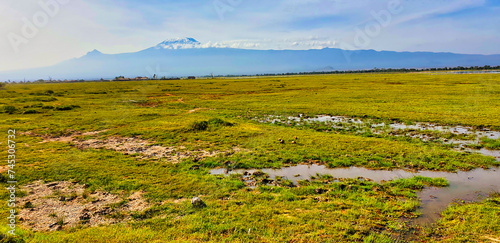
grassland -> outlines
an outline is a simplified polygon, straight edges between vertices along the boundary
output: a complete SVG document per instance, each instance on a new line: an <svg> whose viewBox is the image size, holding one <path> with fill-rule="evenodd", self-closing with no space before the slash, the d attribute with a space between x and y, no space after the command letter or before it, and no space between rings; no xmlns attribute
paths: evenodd
<svg viewBox="0 0 500 243"><path fill-rule="evenodd" d="M209 175L208 170L218 167L247 168L279 167L307 162L325 164L331 167L360 166L376 169L400 168L450 171L497 166L499 162L490 157L458 152L438 143L348 134L327 133L310 129L262 124L252 118L270 115L325 114L393 120L408 122L421 121L452 125L463 125L500 130L500 76L493 74L472 74L462 75L417 73L413 74L382 74L351 74L257 78L151 81L133 82L101 82L58 84L10 84L0 90L1 128L7 138L7 129L16 129L17 154L18 158L16 173L20 184L25 185L38 180L50 181L71 181L89 185L88 191L102 190L117 194L143 191L153 207L143 212L135 212L133 222L109 226L89 227L83 223L78 227L55 232L34 232L26 228L19 230L17 237L9 237L4 226L2 233L3 240L35 242L72 242L83 239L89 242L183 241L242 242L334 242L339 241L392 242L412 232L421 240L437 240L450 239L477 240L472 228L453 226L453 215L461 215L464 207L471 207L482 212L499 209L498 203L487 202L450 208L441 222L426 231L414 231L401 220L416 217L419 203L415 193L426 185L446 186L443 182L421 178L382 183L347 180L333 183L330 178L305 182L298 188L285 183L278 187L259 186L255 189L246 188L240 176L222 177ZM70 142L42 142L48 138L92 131L104 131L94 136L81 136L82 141L94 138L127 137L140 138L160 146L181 148L185 150L226 151L235 147L242 148L239 152L204 158L187 158L175 164L164 158L142 158L137 154L126 154L104 149L80 149ZM489 237L500 238L499 230L486 225L499 214L484 213L482 222L474 223L472 218L464 217L463 221L485 232ZM208 205L202 209L193 208L187 199L199 195ZM497 148L497 141L485 141L486 146ZM7 207L0 209L0 217L7 218ZM8 198L7 192L1 192L2 201ZM6 148L0 155L7 158ZM282 144L278 142L279 137L286 141Z"/></svg>
<svg viewBox="0 0 500 243"><path fill-rule="evenodd" d="M444 242L469 242L473 240L484 242L494 242L498 241L498 233L500 230L500 195L497 193L479 203L465 204L458 204L452 206L442 214L442 219L437 223L435 228L427 230L427 240L434 238Z"/></svg>

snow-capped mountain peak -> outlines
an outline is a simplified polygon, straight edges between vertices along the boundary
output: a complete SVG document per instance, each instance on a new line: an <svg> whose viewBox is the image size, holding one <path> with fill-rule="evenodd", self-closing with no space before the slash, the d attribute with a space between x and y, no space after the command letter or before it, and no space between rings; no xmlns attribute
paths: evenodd
<svg viewBox="0 0 500 243"><path fill-rule="evenodd" d="M172 39L166 40L158 44L155 48L158 49L182 49L195 48L199 48L201 44L201 43L196 40L193 38L176 38Z"/></svg>

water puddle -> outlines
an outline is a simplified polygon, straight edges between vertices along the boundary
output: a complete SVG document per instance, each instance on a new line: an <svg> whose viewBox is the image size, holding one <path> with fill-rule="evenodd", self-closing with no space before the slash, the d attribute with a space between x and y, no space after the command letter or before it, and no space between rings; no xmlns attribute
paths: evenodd
<svg viewBox="0 0 500 243"><path fill-rule="evenodd" d="M293 126L325 126L334 130L344 131L354 133L363 133L370 132L374 134L388 135L397 137L402 136L414 138L424 141L440 141L445 144L450 144L458 151L479 153L488 156L493 156L496 160L500 161L500 150L475 149L476 145L481 144L482 139L500 139L500 131L492 131L486 128L478 129L465 126L445 126L429 123L421 122L417 122L413 124L407 124L395 122L388 124L381 122L378 123L371 119L363 119L340 116L319 115L315 117L309 117L301 114L297 117L291 116L287 117L273 116L268 116L262 119L254 118L256 120L263 123L282 124Z"/></svg>
<svg viewBox="0 0 500 243"><path fill-rule="evenodd" d="M480 71L479 70L477 71L458 71L448 72L446 73L457 74L500 74L500 71L492 70L493 71L488 71L484 70Z"/></svg>
<svg viewBox="0 0 500 243"><path fill-rule="evenodd" d="M471 202L478 201L485 197L490 193L495 192L500 192L500 168L494 168L489 170L477 169L466 172L460 171L456 173L428 171L410 172L402 170L371 170L359 167L341 168L327 168L323 165L296 165L298 166L285 167L280 169L240 170L227 171L226 169L214 169L209 172L212 174L251 174L257 171L261 171L269 175L269 179L275 180L277 176L290 180L296 185L298 180L304 180L309 179L313 176L329 174L335 178L367 178L377 182L386 181L403 178L410 178L416 176L421 176L433 178L446 178L450 183L449 187L437 188L432 187L423 189L418 195L421 200L421 209L422 215L416 219L411 221L422 226L432 223L440 217L440 213L444 210L453 202ZM251 177L245 176L248 180Z"/></svg>

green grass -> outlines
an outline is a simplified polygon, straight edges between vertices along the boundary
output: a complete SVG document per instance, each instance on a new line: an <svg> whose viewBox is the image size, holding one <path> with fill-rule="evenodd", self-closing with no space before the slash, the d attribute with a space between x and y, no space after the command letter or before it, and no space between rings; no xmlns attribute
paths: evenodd
<svg viewBox="0 0 500 243"><path fill-rule="evenodd" d="M422 238L426 240L431 239L447 242L471 242L475 241L482 242L496 242L500 240L500 196L497 192L489 198L477 203L465 204L456 204L450 207L442 214L442 218L437 222L436 227L427 231L426 237Z"/></svg>
<svg viewBox="0 0 500 243"><path fill-rule="evenodd" d="M307 162L336 167L361 166L374 169L420 169L446 171L466 170L500 165L493 157L457 152L439 143L423 142L419 140L366 133L326 132L320 127L300 127L259 123L253 119L270 115L296 116L301 113L312 116L321 114L340 115L372 119L376 121L398 121L410 124L419 121L448 125L466 125L500 130L500 77L494 74L440 75L422 73L410 74L387 74L379 73L232 79L40 84L9 84L0 90L0 130L16 129L17 179L22 186L37 180L52 181L69 180L89 185L88 191L103 190L117 194L143 190L152 207L142 212L135 212L131 223L90 228L83 227L48 233L20 229L18 238L8 238L5 228L0 229L2 241L21 240L29 242L71 242L84 240L88 242L187 241L236 242L335 242L339 241L370 242L392 242L407 229L399 223L400 218L417 218L418 199L415 192L427 186L448 186L445 180L419 177L380 183L345 180L333 182L327 177L302 183L296 188L287 180L277 187L260 185L254 190L246 189L239 175L229 177L208 175L210 169L224 166L230 160L232 168L275 168ZM48 136L62 136L97 130L107 130L96 136L102 139L113 136L134 137L149 140L157 145L182 147L186 150L226 151L237 146L240 152L202 159L189 158L176 165L164 159L139 159L137 155L125 155L111 150L79 149L70 143L56 142L41 143ZM438 225L432 239L454 237L461 231L445 231ZM192 208L188 199L200 195L208 207L201 209ZM498 150L498 141L484 139L480 145ZM454 138L454 134L440 134L428 131L432 135ZM499 232L491 229L486 233L499 239ZM0 207L0 217L7 217L6 207ZM488 229L482 220L475 228ZM498 210L498 205L487 202L488 207ZM0 157L7 158L6 149L0 151ZM1 201L9 196L2 191ZM463 228L464 232L473 233L471 229ZM318 187L325 193L316 193Z"/></svg>
<svg viewBox="0 0 500 243"><path fill-rule="evenodd" d="M496 139L482 138L481 141L481 145L488 149L492 150L496 150L500 149L500 139Z"/></svg>
<svg viewBox="0 0 500 243"><path fill-rule="evenodd" d="M327 179L323 178L301 183L301 187L278 187L262 186L254 190L243 189L238 177L211 177L215 179L206 181L206 185L219 185L213 188L204 199L208 206L202 209L193 208L188 200L179 202L168 202L162 205L156 205L144 212L134 215L135 223L95 228L86 227L65 232L45 233L24 232L27 239L38 242L72 242L82 240L100 242L132 242L136 236L144 240L170 241L187 239L214 242L247 242L258 241L281 242L293 240L298 241L361 241L372 234L384 235L388 238L398 233L397 219L401 217L414 218L419 204L414 190L423 182L431 186L433 179L423 178L399 180L405 184L403 188L391 183L382 184L351 179L346 179L339 182L333 182L333 178ZM157 188L165 190L171 186L161 183ZM321 188L322 192L318 193L316 188ZM398 187L397 193L393 187ZM159 197L155 194L150 196Z"/></svg>

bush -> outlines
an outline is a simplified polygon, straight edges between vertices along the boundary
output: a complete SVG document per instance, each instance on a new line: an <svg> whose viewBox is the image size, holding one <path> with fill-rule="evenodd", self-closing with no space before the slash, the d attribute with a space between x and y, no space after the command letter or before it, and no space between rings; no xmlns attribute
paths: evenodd
<svg viewBox="0 0 500 243"><path fill-rule="evenodd" d="M25 209L31 208L35 208L35 206L29 201L25 203L23 207Z"/></svg>
<svg viewBox="0 0 500 243"><path fill-rule="evenodd" d="M233 126L233 124L225 121L221 119L217 118L213 118L208 121L208 122L210 126Z"/></svg>
<svg viewBox="0 0 500 243"><path fill-rule="evenodd" d="M24 108L39 108L43 107L43 103L40 103L36 104L28 106L24 106Z"/></svg>
<svg viewBox="0 0 500 243"><path fill-rule="evenodd" d="M48 97L46 98L35 98L34 101L49 102L56 101L59 99L52 97Z"/></svg>
<svg viewBox="0 0 500 243"><path fill-rule="evenodd" d="M192 123L190 127L191 127L191 130L196 131L204 131L208 129L208 127L209 123L206 121L202 121L200 122L196 122Z"/></svg>
<svg viewBox="0 0 500 243"><path fill-rule="evenodd" d="M30 109L31 110L27 110L22 113L24 114L35 114L40 113L38 111Z"/></svg>
<svg viewBox="0 0 500 243"><path fill-rule="evenodd" d="M61 106L54 108L59 111L63 111L72 110L76 108L80 108L80 106L72 105L65 105Z"/></svg>
<svg viewBox="0 0 500 243"><path fill-rule="evenodd" d="M0 174L0 183L6 183L8 181L7 177L6 177L2 174Z"/></svg>
<svg viewBox="0 0 500 243"><path fill-rule="evenodd" d="M5 106L4 108L4 112L10 114L12 114L16 112L17 110L17 108L13 106Z"/></svg>
<svg viewBox="0 0 500 243"><path fill-rule="evenodd" d="M57 98L51 97L35 97L33 98L21 98L14 100L17 102L23 102L21 103L28 102L48 102L57 101Z"/></svg>
<svg viewBox="0 0 500 243"><path fill-rule="evenodd" d="M221 119L217 118L213 118L207 121L195 122L190 125L190 129L188 130L195 131L205 131L209 129L210 128L215 128L223 126L233 126L233 124L225 121Z"/></svg>

